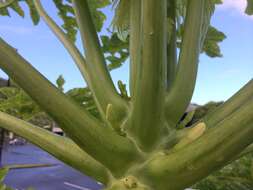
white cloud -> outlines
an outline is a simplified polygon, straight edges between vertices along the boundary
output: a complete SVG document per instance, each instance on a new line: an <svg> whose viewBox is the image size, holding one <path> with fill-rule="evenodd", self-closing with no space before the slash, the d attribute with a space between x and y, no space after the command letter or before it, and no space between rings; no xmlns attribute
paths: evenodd
<svg viewBox="0 0 253 190"><path fill-rule="evenodd" d="M237 11L244 12L244 11L246 7L247 1L245 0L223 0L223 5L220 6L224 8L236 9Z"/></svg>
<svg viewBox="0 0 253 190"><path fill-rule="evenodd" d="M247 0L222 0L223 2L223 4L217 7L224 10L227 10L228 9L239 12L241 15L249 18L253 19L253 16L247 16L249 15L245 14L245 10L247 5Z"/></svg>

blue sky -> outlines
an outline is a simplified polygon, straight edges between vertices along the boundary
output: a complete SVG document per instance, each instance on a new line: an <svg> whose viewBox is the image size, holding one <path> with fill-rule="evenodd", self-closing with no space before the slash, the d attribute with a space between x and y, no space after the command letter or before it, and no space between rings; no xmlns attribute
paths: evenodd
<svg viewBox="0 0 253 190"><path fill-rule="evenodd" d="M231 96L252 78L253 74L253 35L253 18L246 16L243 12L246 0L224 0L224 4L218 7L212 19L212 24L227 35L227 39L220 45L223 54L223 58L219 58L211 59L204 55L200 55L200 64L196 87L192 102L203 104L211 100L216 101L225 100ZM0 17L0 36L13 46L17 48L20 54L26 58L29 62L51 81L54 82L61 73L66 81L65 89L84 86L85 84L82 78L70 57L66 51L44 23L43 21L37 26L34 27L27 13L25 19L21 18L12 12L10 17ZM113 81L121 80L128 83L128 63L122 67L112 72ZM61 22L58 17L55 9L51 1L42 0L46 9L53 18L59 23ZM109 19L111 15L110 9L104 9ZM77 46L81 48L80 40L77 40ZM0 72L0 77L6 77L4 73ZM110 23L110 18L106 23L107 27ZM102 33L106 32L103 29Z"/></svg>

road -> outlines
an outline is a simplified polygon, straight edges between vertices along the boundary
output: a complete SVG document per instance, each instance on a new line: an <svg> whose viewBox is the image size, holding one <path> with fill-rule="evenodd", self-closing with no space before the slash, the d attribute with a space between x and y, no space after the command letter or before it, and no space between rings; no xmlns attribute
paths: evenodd
<svg viewBox="0 0 253 190"><path fill-rule="evenodd" d="M28 187L32 187L36 190L100 190L102 187L97 182L73 169L67 166L50 155L38 148L30 144L24 145L14 145L6 147L4 149L2 157L2 165L23 164L57 164L52 167L47 167L24 169L14 169L9 172L5 179L5 184L18 190L24 190L28 188Z"/></svg>

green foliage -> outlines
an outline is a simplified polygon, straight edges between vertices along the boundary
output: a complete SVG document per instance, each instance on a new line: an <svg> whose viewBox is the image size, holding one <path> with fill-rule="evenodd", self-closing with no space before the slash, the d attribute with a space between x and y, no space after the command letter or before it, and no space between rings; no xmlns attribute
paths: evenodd
<svg viewBox="0 0 253 190"><path fill-rule="evenodd" d="M0 168L0 190L15 190L13 188L6 186L3 182L4 178L5 178L9 171L9 168L7 167L3 167L5 168ZM26 190L35 190L33 188L29 188Z"/></svg>
<svg viewBox="0 0 253 190"><path fill-rule="evenodd" d="M117 33L118 39L114 33L111 37L106 36L102 36L101 39L102 39L104 52L109 54L106 58L110 63L108 67L111 70L120 66L127 59L129 55L127 45L129 44L126 42L121 42L122 38L123 40L128 41L129 17L130 4L128 0L113 0L113 4L115 9L115 15L112 24L113 24L113 28ZM71 1L69 0L53 0L58 10L58 15L62 18L63 22L62 28L63 27L70 39L75 40L76 34L78 29L76 23ZM213 27L209 27L204 43L202 51L206 53L209 57L222 57L218 43L225 39L225 35ZM89 3L95 24L98 32L100 31L106 18L105 14L100 10L100 9L109 5L111 1L107 0L106 1L96 0L89 0ZM178 20L184 20L186 7L186 0L177 1L177 10ZM25 0L30 9L30 14L33 21L36 25L39 21L39 17L37 13L33 4L32 0ZM19 1L9 1L8 5L21 16L24 16L24 12L19 5ZM209 4L207 8L209 17L213 13L214 9L214 5L222 3L220 0L209 0ZM0 9L0 14L5 15L9 15L7 7L3 7L5 8ZM252 0L248 0L248 5L247 12L250 13L252 5ZM107 49L115 48L116 45L118 50L113 52ZM183 32L178 32L179 36L178 36L180 41ZM181 27L179 27L179 31L183 31ZM115 56L116 51L119 56ZM170 26L171 22L168 20ZM171 29L169 26L168 29Z"/></svg>
<svg viewBox="0 0 253 190"><path fill-rule="evenodd" d="M253 0L247 0L247 4L248 2L247 7L245 11L248 15L252 15L253 13Z"/></svg>
<svg viewBox="0 0 253 190"><path fill-rule="evenodd" d="M252 176L253 172L252 170L253 156L252 154L243 157L240 159L228 165L219 171L214 173L215 174L211 175L194 186L193 188L203 190L252 190L253 188L253 180Z"/></svg>
<svg viewBox="0 0 253 190"><path fill-rule="evenodd" d="M113 2L113 6L115 9L115 14L112 23L114 32L115 31L116 31L120 39L126 39L128 35L128 32L130 25L129 21L130 19L129 13L130 9L130 1L128 0L112 0Z"/></svg>
<svg viewBox="0 0 253 190"><path fill-rule="evenodd" d="M214 13L215 7L216 4L220 4L223 3L219 0L208 0L206 4L205 22L204 23L202 27L203 29L202 34L202 38L201 42L202 50L201 52L206 54L207 56L212 57L222 57L222 55L218 43L222 42L226 37L226 35L225 34L214 27L210 25L210 19L213 13ZM181 47L183 32L184 34L184 23L186 11L186 1L182 0L178 2L178 12L177 10L178 19L177 17L178 22L178 26L177 35L178 41L177 43L179 48Z"/></svg>
<svg viewBox="0 0 253 190"><path fill-rule="evenodd" d="M8 168L0 168L0 189L3 190L14 190L12 188L8 187L4 184L3 185L3 181L9 170Z"/></svg>
<svg viewBox="0 0 253 190"><path fill-rule="evenodd" d="M106 20L106 16L100 9L105 7L111 4L110 0L88 0L89 5L90 7L91 13L93 16L93 21L95 24L95 28L96 26L97 31L101 31L101 30L103 26L104 21Z"/></svg>
<svg viewBox="0 0 253 190"><path fill-rule="evenodd" d="M58 14L61 18L63 21L62 27L66 32L67 36L73 41L75 41L76 36L77 32L77 26L76 21L74 16L74 12L70 0L69 2L65 4L63 0L53 0L58 10Z"/></svg>
<svg viewBox="0 0 253 190"><path fill-rule="evenodd" d="M54 3L58 10L58 14L60 18L61 18L63 22L62 27L65 31L67 35L71 40L75 41L78 29L73 9L72 2L71 0L53 0ZM30 12L30 16L34 24L36 25L38 24L40 20L40 16L38 14L34 5L33 0L10 0L5 3L0 3L0 15L5 16L10 16L9 11L9 9L11 9L21 16L24 17L24 12L22 8L19 4L24 1L28 7ZM97 31L101 31L103 24L106 19L106 16L100 9L110 5L110 0L89 0L89 4L93 18Z"/></svg>
<svg viewBox="0 0 253 190"><path fill-rule="evenodd" d="M10 5L12 3L14 3L12 2L16 0L0 0L0 8L6 7Z"/></svg>
<svg viewBox="0 0 253 190"><path fill-rule="evenodd" d="M54 0L54 2L58 10L58 15L62 18L63 22L62 28L66 31L66 33L71 40L75 41L77 32L78 30L77 24L75 18L72 2L69 0ZM111 1L107 0L103 0L105 1L99 0L88 0L89 4L95 25L97 31L101 31L103 24L106 19L106 16L100 9L105 7L109 5Z"/></svg>
<svg viewBox="0 0 253 190"><path fill-rule="evenodd" d="M16 117L37 125L38 126L43 127L47 125L49 125L54 121L28 96L22 89L15 87L4 87L0 88L0 111L7 113Z"/></svg>
<svg viewBox="0 0 253 190"><path fill-rule="evenodd" d="M24 17L24 12L22 8L19 4L21 3L19 2L25 2L29 9L31 18L34 24L36 25L38 24L40 19L38 14L33 3L33 0L23 0L25 1L17 0L9 0L8 3L4 3L1 7L1 3L0 6L0 15L5 16L10 16L9 11L9 9L11 9L15 12L22 17Z"/></svg>
<svg viewBox="0 0 253 190"><path fill-rule="evenodd" d="M57 78L56 83L58 88L62 91L64 91L64 88L63 87L65 83L65 81L62 75L61 75Z"/></svg>
<svg viewBox="0 0 253 190"><path fill-rule="evenodd" d="M196 108L194 115L191 122L189 123L191 124L195 123L201 119L207 114L213 111L219 106L223 104L223 102L215 102L211 101L204 105Z"/></svg>
<svg viewBox="0 0 253 190"><path fill-rule="evenodd" d="M129 56L129 52L128 47L129 43L127 35L123 41L117 33L113 33L109 36L104 36L106 35L101 36L102 45L102 49L105 55L106 59L108 63L108 69L111 70L115 69L119 67L126 61ZM69 38L73 41L75 41L78 28L75 18L72 1L68 0L52 0L57 8L59 17L63 20L62 28L63 28ZM103 8L111 4L110 0L88 0L89 4L95 25L98 32L102 29L105 19L106 21L106 15L100 10ZM19 4L20 4L21 0L13 0L5 4L5 6L0 7L0 15L10 16L8 9L13 9L16 13L23 17L25 13L22 9ZM40 18L36 10L32 0L24 0L29 7L31 17L34 24L38 24L40 19Z"/></svg>
<svg viewBox="0 0 253 190"><path fill-rule="evenodd" d="M121 96L126 99L129 99L128 94L126 88L126 84L124 84L120 79L118 82L118 87L120 91Z"/></svg>
<svg viewBox="0 0 253 190"><path fill-rule="evenodd" d="M253 169L252 171L253 165L253 154L249 154L237 160L226 166L222 169L209 176L205 179L193 186L193 189L208 190L249 190L253 189ZM222 102L210 102L206 104L197 108L194 112L190 112L186 117L178 126L186 126L185 123L191 124L195 123L203 118L207 114L214 111L217 107L224 103ZM190 117L187 119L188 115Z"/></svg>
<svg viewBox="0 0 253 190"><path fill-rule="evenodd" d="M206 23L203 24L203 37L202 41L203 45L202 48L202 52L206 54L211 57L222 57L218 43L223 41L226 37L224 33L221 32L214 27L210 26L209 22L210 18L214 11L216 4L220 4L223 2L220 0L208 0L206 4L206 12L205 10L206 18L205 17ZM130 1L126 0L114 0L115 13L114 18L112 23L114 31L116 31L120 39L126 39L126 32L128 35L129 25L129 19ZM185 21L187 1L183 0L178 0L176 5L177 9L177 32L178 44L179 49L181 46L183 33L184 21ZM168 32L170 35L172 28L173 22L168 18ZM168 1L168 6L170 5L170 1Z"/></svg>
<svg viewBox="0 0 253 190"><path fill-rule="evenodd" d="M10 6L19 16L24 17L24 12L20 6L17 1L14 1Z"/></svg>
<svg viewBox="0 0 253 190"><path fill-rule="evenodd" d="M2 87L4 88L0 88L0 111L7 113L19 118L27 121L31 119L35 115L40 114L38 113L42 112L38 105L24 92L24 91L19 88L13 87Z"/></svg>
<svg viewBox="0 0 253 190"><path fill-rule="evenodd" d="M52 119L27 95L22 89L14 87L4 87L0 89L0 111L4 112L19 118L25 120L42 127L52 122ZM98 118L100 118L98 110L91 92L88 88L75 88L66 92L66 95L69 97L83 108L90 112L93 115ZM64 87L65 81L61 74L56 81L59 90L63 91ZM126 91L124 94L125 95Z"/></svg>
<svg viewBox="0 0 253 190"><path fill-rule="evenodd" d="M211 26L208 29L208 31L204 42L202 51L206 53L209 57L222 57L222 55L218 43L223 41L226 37L224 33L219 31L215 28Z"/></svg>
<svg viewBox="0 0 253 190"><path fill-rule="evenodd" d="M219 106L223 104L223 102L217 102L211 101L205 104L206 105L195 107L197 108L185 114L185 117L182 118L180 122L179 122L177 127L178 129L182 129L186 127L190 126L196 123L202 119L203 117L209 113L213 112Z"/></svg>
<svg viewBox="0 0 253 190"><path fill-rule="evenodd" d="M96 106L95 101L89 88L76 88L72 89L67 92L66 91L66 95L72 99L84 109L88 111L94 116L98 118L100 118L100 116L98 110Z"/></svg>
<svg viewBox="0 0 253 190"><path fill-rule="evenodd" d="M34 24L37 25L39 23L40 19L40 17L37 11L36 10L35 6L33 2L33 0L26 0L28 6L30 11L30 16Z"/></svg>
<svg viewBox="0 0 253 190"><path fill-rule="evenodd" d="M119 67L126 61L129 56L129 48L128 50L129 45L129 41L123 41L119 39L117 34L115 33L113 33L110 37L105 35L101 36L102 46L102 51L103 51L105 55L105 59L107 60L108 64L108 69L111 70L115 69Z"/></svg>

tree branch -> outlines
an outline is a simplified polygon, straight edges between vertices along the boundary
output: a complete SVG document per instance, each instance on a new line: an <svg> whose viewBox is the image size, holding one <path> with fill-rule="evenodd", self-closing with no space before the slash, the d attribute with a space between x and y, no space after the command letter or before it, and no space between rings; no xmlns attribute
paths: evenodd
<svg viewBox="0 0 253 190"><path fill-rule="evenodd" d="M7 114L0 112L0 127L1 127L9 131L11 131L24 138L51 154L58 159L66 163L76 169L77 169L83 173L88 175L105 184L108 183L110 178L109 173L105 167L91 157L77 146L74 142L67 138L56 135L44 129L35 126L22 120L16 118Z"/></svg>
<svg viewBox="0 0 253 190"><path fill-rule="evenodd" d="M245 102L243 106L222 121L218 123L215 127L210 129L206 132L197 140L181 149L176 152L166 155L159 155L151 160L141 172L144 173L146 178L143 180L148 180L152 175L152 180L157 184L161 185L159 189L164 189L164 187L173 190L183 189L190 186L199 180L204 178L212 172L221 168L229 162L236 155L253 142L252 136L253 134L253 98Z"/></svg>
<svg viewBox="0 0 253 190"><path fill-rule="evenodd" d="M170 3L168 9L168 21L170 25L171 23L172 28L169 35L170 38L167 47L167 89L169 90L175 78L177 62L177 47L176 40L177 42L176 29L176 4L175 0L173 0L168 3Z"/></svg>
<svg viewBox="0 0 253 190"><path fill-rule="evenodd" d="M107 118L115 125L121 125L122 118L126 117L127 108L128 106L126 102L117 92L115 88L112 80L106 65L105 59L100 46L99 41L89 8L87 0L73 0L75 15L76 13L76 19L79 27L82 40L87 60L87 66L89 74L90 87L92 90L95 97L96 102L100 111L105 119L106 117L106 110L109 105L112 105L112 109L110 118Z"/></svg>
<svg viewBox="0 0 253 190"><path fill-rule="evenodd" d="M252 78L249 82L234 95L228 100L210 113L206 115L203 119L207 125L211 127L216 125L219 122L238 109L247 101L253 97L253 80Z"/></svg>
<svg viewBox="0 0 253 190"><path fill-rule="evenodd" d="M130 89L131 97L134 97L134 92L136 92L135 85L136 87L137 80L139 80L139 75L141 64L141 51L142 37L141 32L142 34L142 0L131 0L130 15Z"/></svg>
<svg viewBox="0 0 253 190"><path fill-rule="evenodd" d="M137 77L135 87L136 91L132 100L133 104L133 109L130 120L129 135L134 137L139 145L146 151L151 150L160 138L162 135L162 129L165 127L162 119L164 108L163 103L164 103L166 83L165 69L166 59L166 47L167 41L166 37L167 35L166 18L167 0L150 0L148 1L142 1L143 19L143 23L142 36L143 40L141 48L142 53L141 58L141 67Z"/></svg>
<svg viewBox="0 0 253 190"><path fill-rule="evenodd" d="M0 40L0 67L29 95L54 119L69 136L73 141L89 154L97 160L102 163L113 171L118 174L122 170L126 169L131 162L139 158L139 155L133 143L126 138L120 136L108 128L102 126L102 124L95 118L68 98L62 93L37 71L12 48L1 39ZM111 156L104 156L108 154Z"/></svg>
<svg viewBox="0 0 253 190"><path fill-rule="evenodd" d="M209 113L200 120L200 122L204 122L207 126L208 127L213 127L223 120L225 118L232 114L232 113L238 109L247 101L253 97L253 80L251 79L248 83L235 94L228 100L210 113ZM172 132L168 138L167 142L165 145L166 149L170 149L173 146L180 140L182 139L187 135L188 131L195 127L199 122L197 122L190 127L179 130L172 130Z"/></svg>
<svg viewBox="0 0 253 190"><path fill-rule="evenodd" d="M87 77L88 75L87 73L86 62L84 58L80 52L67 36L62 30L50 17L43 8L41 4L40 0L33 0L35 6L37 11L38 11L39 15L43 18L45 22L58 38L62 43L64 46L68 51L72 57L80 71L84 79L88 82L89 82Z"/></svg>
<svg viewBox="0 0 253 190"><path fill-rule="evenodd" d="M170 90L167 95L166 100L166 116L168 119L168 123L171 127L175 126L178 121L185 111L191 100L195 85L197 73L198 63L198 59L200 51L201 34L201 30L203 21L203 14L205 6L205 1L191 0L188 3L186 19L184 28L185 30L184 32L182 46L179 57L179 61L177 71L174 82Z"/></svg>
<svg viewBox="0 0 253 190"><path fill-rule="evenodd" d="M15 1L16 0L6 0L1 2L0 3L0 9L3 8L7 7Z"/></svg>

